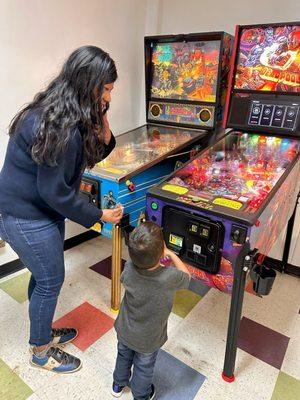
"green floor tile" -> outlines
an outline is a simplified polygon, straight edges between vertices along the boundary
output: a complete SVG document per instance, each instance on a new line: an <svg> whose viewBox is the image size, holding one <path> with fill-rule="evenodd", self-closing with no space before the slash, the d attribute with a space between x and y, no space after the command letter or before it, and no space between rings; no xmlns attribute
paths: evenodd
<svg viewBox="0 0 300 400"><path fill-rule="evenodd" d="M17 301L17 302L22 303L27 300L28 296L27 293L29 280L31 275L30 272L27 272L8 280L1 283L0 284L0 288L8 294Z"/></svg>
<svg viewBox="0 0 300 400"><path fill-rule="evenodd" d="M299 400L300 398L300 380L298 380L280 371L279 374L274 390L271 400Z"/></svg>
<svg viewBox="0 0 300 400"><path fill-rule="evenodd" d="M177 291L174 302L172 312L179 316L183 318L193 309L196 304L200 301L201 297L197 294L188 290L182 289L184 290L181 290Z"/></svg>
<svg viewBox="0 0 300 400"><path fill-rule="evenodd" d="M32 389L16 374L11 370L7 364L5 364L0 358L0 399L7 400L25 400L29 398L33 393Z"/></svg>

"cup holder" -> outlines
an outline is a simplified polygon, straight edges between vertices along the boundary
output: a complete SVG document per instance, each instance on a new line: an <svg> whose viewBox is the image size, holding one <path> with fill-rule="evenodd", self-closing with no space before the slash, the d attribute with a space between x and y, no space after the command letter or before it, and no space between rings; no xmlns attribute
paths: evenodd
<svg viewBox="0 0 300 400"><path fill-rule="evenodd" d="M260 265L256 264L250 272L250 278L252 279L253 283L253 289L257 294L262 295L267 295L269 294L271 290L276 276L276 272L272 269L270 269L263 265Z"/></svg>

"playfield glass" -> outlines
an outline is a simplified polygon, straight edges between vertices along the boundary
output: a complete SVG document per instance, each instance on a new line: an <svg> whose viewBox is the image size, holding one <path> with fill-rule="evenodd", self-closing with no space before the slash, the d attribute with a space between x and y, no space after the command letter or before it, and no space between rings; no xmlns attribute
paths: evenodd
<svg viewBox="0 0 300 400"><path fill-rule="evenodd" d="M190 141L199 137L199 132L195 131L189 130L151 126L144 126L137 129L116 137L117 144L115 148L109 156L95 167L94 172L100 172L105 175L117 180L122 178L133 172L148 168L160 159L164 159L167 155L186 145Z"/></svg>
<svg viewBox="0 0 300 400"><path fill-rule="evenodd" d="M240 39L238 54L238 59L235 80L235 89L257 90L262 91L300 92L300 26L296 26L282 25L282 26L259 28L255 27L242 29Z"/></svg>
<svg viewBox="0 0 300 400"><path fill-rule="evenodd" d="M229 207L249 213L255 213L299 152L299 141L295 140L276 137L269 137L238 132L232 132L223 139L182 168L178 169L171 178L162 186L162 190L174 191L180 195L179 200L196 205L201 201L220 206Z"/></svg>
<svg viewBox="0 0 300 400"><path fill-rule="evenodd" d="M186 42L164 43L154 44L152 56L152 69L153 71L151 89L151 96L155 98L186 100L196 101L215 102L216 98L218 71L220 48L220 41L217 40L213 41L206 41Z"/></svg>

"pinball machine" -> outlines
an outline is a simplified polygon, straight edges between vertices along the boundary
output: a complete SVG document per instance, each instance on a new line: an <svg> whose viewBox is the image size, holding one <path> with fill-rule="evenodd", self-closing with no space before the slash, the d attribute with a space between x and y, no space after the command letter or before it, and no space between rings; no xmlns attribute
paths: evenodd
<svg viewBox="0 0 300 400"><path fill-rule="evenodd" d="M231 301L224 366L222 376L225 381L233 382L237 345L237 339L241 315L246 278L252 278L254 291L260 295L266 295L270 293L276 274L274 270L264 265L264 258L268 253L293 213L300 185L300 23L283 23L252 26L237 26L233 52L226 109L225 124L233 129L223 137L148 191L146 215L148 219L162 226L166 245L178 254L187 265L194 279L198 279L207 285L231 294Z"/></svg>
<svg viewBox="0 0 300 400"><path fill-rule="evenodd" d="M113 208L118 204L124 205L124 216L120 224L114 225L107 223L93 227L107 237L112 238L112 310L118 310L120 302L120 282L122 233L130 230L144 217L146 190L171 173L178 164L187 161L192 153L204 147L217 136L224 135L224 129L220 129L225 101L225 96L228 83L229 61L232 45L232 37L224 32L145 37L146 116L147 124L116 137L116 147L110 155L91 170L85 172L81 184L80 194L89 202L100 208Z"/></svg>

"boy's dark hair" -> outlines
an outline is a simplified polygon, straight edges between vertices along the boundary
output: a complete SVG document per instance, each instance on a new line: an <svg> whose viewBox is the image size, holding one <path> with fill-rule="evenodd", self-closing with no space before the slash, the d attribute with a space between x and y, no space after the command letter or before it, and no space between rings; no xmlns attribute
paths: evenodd
<svg viewBox="0 0 300 400"><path fill-rule="evenodd" d="M128 243L130 257L134 265L142 269L148 269L156 266L163 254L164 248L164 241L162 231L160 227L153 222L148 221L141 224L134 229L129 238L129 245Z"/></svg>

